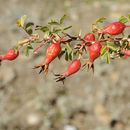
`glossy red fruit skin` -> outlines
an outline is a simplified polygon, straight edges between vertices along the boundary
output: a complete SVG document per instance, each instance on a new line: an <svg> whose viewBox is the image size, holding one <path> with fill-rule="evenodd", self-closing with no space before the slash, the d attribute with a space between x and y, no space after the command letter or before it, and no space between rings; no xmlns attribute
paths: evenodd
<svg viewBox="0 0 130 130"><path fill-rule="evenodd" d="M84 37L85 40L95 41L95 37L93 33L87 33Z"/></svg>
<svg viewBox="0 0 130 130"><path fill-rule="evenodd" d="M130 50L124 50L122 53L126 56L130 56Z"/></svg>
<svg viewBox="0 0 130 130"><path fill-rule="evenodd" d="M127 26L120 22L114 22L112 23L103 29L102 28L102 33L107 34L113 35L117 35L122 33L126 27Z"/></svg>
<svg viewBox="0 0 130 130"><path fill-rule="evenodd" d="M84 37L83 39L89 41L95 41L95 37L93 33L87 33ZM87 43L86 46L90 46L91 44L92 43ZM82 44L86 43L84 42L80 43Z"/></svg>
<svg viewBox="0 0 130 130"><path fill-rule="evenodd" d="M19 55L19 51L16 52L18 53L15 53L13 48L11 49L5 54L0 55L0 59L3 60L11 60L9 61L16 59Z"/></svg>
<svg viewBox="0 0 130 130"><path fill-rule="evenodd" d="M66 78L67 77L75 73L80 69L81 65L81 63L79 59L75 59L69 66L66 72L65 73Z"/></svg>
<svg viewBox="0 0 130 130"><path fill-rule="evenodd" d="M102 47L100 44L102 42L99 41L94 43L88 48L89 52L89 61L92 62L97 58L100 56L100 51Z"/></svg>
<svg viewBox="0 0 130 130"><path fill-rule="evenodd" d="M46 57L44 63L47 64L48 64L56 58L59 54L61 50L60 43L52 43L47 49L46 53Z"/></svg>

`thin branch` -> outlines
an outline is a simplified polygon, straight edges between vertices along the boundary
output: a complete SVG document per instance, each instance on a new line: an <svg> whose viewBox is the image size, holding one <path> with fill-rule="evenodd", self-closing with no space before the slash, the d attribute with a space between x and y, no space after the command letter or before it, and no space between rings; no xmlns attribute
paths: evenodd
<svg viewBox="0 0 130 130"><path fill-rule="evenodd" d="M35 52L44 45L51 42L55 37L54 34L51 38L44 43L40 45L34 50L33 49L33 54Z"/></svg>

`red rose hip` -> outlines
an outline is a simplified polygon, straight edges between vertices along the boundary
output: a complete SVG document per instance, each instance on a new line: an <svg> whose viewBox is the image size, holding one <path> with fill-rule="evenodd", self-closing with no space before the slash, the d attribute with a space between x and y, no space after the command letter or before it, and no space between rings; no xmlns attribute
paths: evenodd
<svg viewBox="0 0 130 130"><path fill-rule="evenodd" d="M81 66L81 64L80 59L75 59L69 66L66 71L65 73L61 74L55 74L56 77L57 75L56 82L62 81L64 84L64 79L69 76L77 72L77 70L78 72Z"/></svg>
<svg viewBox="0 0 130 130"><path fill-rule="evenodd" d="M0 55L0 62L3 60L7 60L11 61L16 59L19 55L19 51L18 49L17 53L15 53L13 48L11 48L7 53L3 54Z"/></svg>
<svg viewBox="0 0 130 130"><path fill-rule="evenodd" d="M45 59L41 64L34 66L34 69L37 68L41 67L41 69L39 73L41 73L43 70L46 74L50 63L58 56L61 50L60 43L61 41L64 37L65 36L61 37L57 43L52 42L52 43L47 49L46 54L46 58Z"/></svg>
<svg viewBox="0 0 130 130"><path fill-rule="evenodd" d="M120 22L114 22L112 23L100 31L104 34L117 35L123 33L123 32L126 27L130 27L130 26L128 26Z"/></svg>
<svg viewBox="0 0 130 130"><path fill-rule="evenodd" d="M123 54L126 56L130 56L130 50L123 50L122 53Z"/></svg>
<svg viewBox="0 0 130 130"><path fill-rule="evenodd" d="M84 37L83 39L87 41L95 41L95 37L93 33L87 33ZM91 44L91 42L87 42L86 45L86 46L90 46ZM84 40L81 44L81 45L85 43Z"/></svg>
<svg viewBox="0 0 130 130"><path fill-rule="evenodd" d="M94 60L98 58L100 55L100 51L102 47L101 44L100 46L101 41L99 41L94 43L88 48L89 54L89 60L83 65L84 69L87 65L88 66L88 70L89 72L91 68L92 68L94 72L94 63L93 65Z"/></svg>

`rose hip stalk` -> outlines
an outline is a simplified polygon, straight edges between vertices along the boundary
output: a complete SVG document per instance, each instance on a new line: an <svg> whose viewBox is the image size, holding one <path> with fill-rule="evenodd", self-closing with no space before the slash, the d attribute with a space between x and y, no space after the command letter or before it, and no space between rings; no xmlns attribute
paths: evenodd
<svg viewBox="0 0 130 130"><path fill-rule="evenodd" d="M104 34L117 35L123 33L123 32L126 27L130 27L130 26L128 26L120 22L114 22L112 23L100 31Z"/></svg>
<svg viewBox="0 0 130 130"><path fill-rule="evenodd" d="M93 33L87 33L84 37L83 39L89 41L95 41L95 37ZM87 42L86 45L87 46L93 45L90 43L92 42ZM83 45L85 42L84 41L80 44Z"/></svg>
<svg viewBox="0 0 130 130"><path fill-rule="evenodd" d="M94 60L100 56L100 51L102 47L101 44L100 46L101 41L100 41L93 43L89 48L88 46L89 56L89 61L88 61L83 65L84 69L87 65L88 66L88 70L89 72L92 67L94 73L94 63L93 65Z"/></svg>
<svg viewBox="0 0 130 130"><path fill-rule="evenodd" d="M11 49L7 52L8 53L2 54L0 56L0 64L2 60L9 60L10 61L16 59L19 55L19 51L20 47L17 52L18 53L15 53L13 48Z"/></svg>
<svg viewBox="0 0 130 130"><path fill-rule="evenodd" d="M46 58L45 59L41 64L34 66L34 69L37 68L41 67L41 69L39 73L41 73L43 70L46 74L47 73L48 67L51 62L58 56L61 50L60 44L61 40L65 37L64 36L60 38L58 42L54 43L52 40L52 44L47 48L46 54Z"/></svg>
<svg viewBox="0 0 130 130"><path fill-rule="evenodd" d="M64 83L65 78L75 73L80 69L81 65L80 59L78 58L79 59L75 59L69 66L65 73L61 74L55 74L55 76L59 76L56 78L56 82L62 81Z"/></svg>

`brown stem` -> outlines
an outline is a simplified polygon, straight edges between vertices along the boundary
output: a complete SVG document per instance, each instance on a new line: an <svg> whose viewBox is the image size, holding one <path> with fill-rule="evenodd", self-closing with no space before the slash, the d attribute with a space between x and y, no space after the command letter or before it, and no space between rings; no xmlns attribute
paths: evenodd
<svg viewBox="0 0 130 130"><path fill-rule="evenodd" d="M63 34L69 37L74 40L75 40L79 37L72 36L66 33L62 32Z"/></svg>

